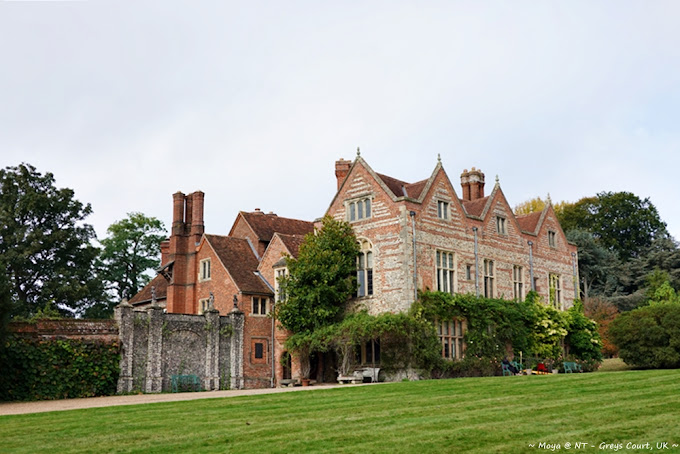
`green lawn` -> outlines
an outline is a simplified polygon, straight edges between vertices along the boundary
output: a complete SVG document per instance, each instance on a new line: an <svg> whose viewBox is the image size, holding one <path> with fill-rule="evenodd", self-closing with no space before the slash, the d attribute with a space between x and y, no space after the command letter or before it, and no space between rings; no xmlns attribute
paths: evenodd
<svg viewBox="0 0 680 454"><path fill-rule="evenodd" d="M668 452L679 452L680 436L680 370L660 371L630 371L581 374L438 380L244 397L155 404L0 417L0 452L22 453L115 452L172 453L194 452L273 453L323 452L364 453L544 452L549 449L539 443L558 444L564 453L568 441L575 452L615 452L615 446L602 450L601 443L622 444L619 452L638 452L643 450L626 449L627 443L668 443ZM590 443L589 448L575 449L577 441Z"/></svg>

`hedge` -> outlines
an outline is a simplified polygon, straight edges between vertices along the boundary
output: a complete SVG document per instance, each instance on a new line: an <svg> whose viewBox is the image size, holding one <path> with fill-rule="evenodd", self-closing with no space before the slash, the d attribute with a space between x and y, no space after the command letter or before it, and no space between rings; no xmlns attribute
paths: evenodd
<svg viewBox="0 0 680 454"><path fill-rule="evenodd" d="M45 400L99 396L115 394L119 371L120 352L118 343L88 342L69 339L41 340L30 339L9 335L0 354L0 401L29 400Z"/></svg>

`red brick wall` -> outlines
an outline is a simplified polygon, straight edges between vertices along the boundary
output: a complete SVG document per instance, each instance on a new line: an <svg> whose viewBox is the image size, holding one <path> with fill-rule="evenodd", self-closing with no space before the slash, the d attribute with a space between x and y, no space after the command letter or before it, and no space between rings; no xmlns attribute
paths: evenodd
<svg viewBox="0 0 680 454"><path fill-rule="evenodd" d="M64 338L88 341L118 342L118 327L115 320L40 320L34 323L18 322L9 323L9 332L25 337L44 339L64 339Z"/></svg>

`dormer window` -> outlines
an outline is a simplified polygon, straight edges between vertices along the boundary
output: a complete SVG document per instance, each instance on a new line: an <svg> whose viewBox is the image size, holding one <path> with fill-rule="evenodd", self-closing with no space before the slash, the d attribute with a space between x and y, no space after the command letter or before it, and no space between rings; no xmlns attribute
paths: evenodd
<svg viewBox="0 0 680 454"><path fill-rule="evenodd" d="M348 204L348 220L351 222L371 218L371 199L368 197L363 198L351 201Z"/></svg>

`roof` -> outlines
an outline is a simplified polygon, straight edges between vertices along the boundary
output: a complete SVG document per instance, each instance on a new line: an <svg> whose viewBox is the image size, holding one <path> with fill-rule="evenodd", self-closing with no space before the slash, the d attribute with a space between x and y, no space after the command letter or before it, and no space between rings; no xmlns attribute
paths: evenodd
<svg viewBox="0 0 680 454"><path fill-rule="evenodd" d="M519 224L522 231L534 233L538 224L543 212L539 211L540 212L534 212L524 215L517 215L516 218Z"/></svg>
<svg viewBox="0 0 680 454"><path fill-rule="evenodd" d="M168 281L161 275L157 275L140 291L129 300L129 304L139 304L151 301L152 299L152 294L151 290L154 286L157 300L163 300L167 298L167 293Z"/></svg>
<svg viewBox="0 0 680 454"><path fill-rule="evenodd" d="M304 235L314 231L314 223L312 222L282 217L272 213L268 214L261 212L239 212L243 217L257 236L259 241L265 241L269 242L275 233L291 235Z"/></svg>
<svg viewBox="0 0 680 454"><path fill-rule="evenodd" d="M213 249L223 265L241 292L248 293L260 293L269 294L271 291L256 274L259 262L247 240L233 237L205 234L204 237Z"/></svg>
<svg viewBox="0 0 680 454"><path fill-rule="evenodd" d="M281 240L290 253L294 258L297 258L300 245L301 245L304 240L305 235L288 235L279 233L278 235Z"/></svg>
<svg viewBox="0 0 680 454"><path fill-rule="evenodd" d="M401 197L406 196L414 199L418 199L427 183L430 179L426 179L415 183L408 183L383 174L375 173L392 192L397 197Z"/></svg>
<svg viewBox="0 0 680 454"><path fill-rule="evenodd" d="M461 200L461 204L462 203L468 215L472 216L481 217L486 206L490 196L485 197L481 198L470 201L466 200Z"/></svg>

